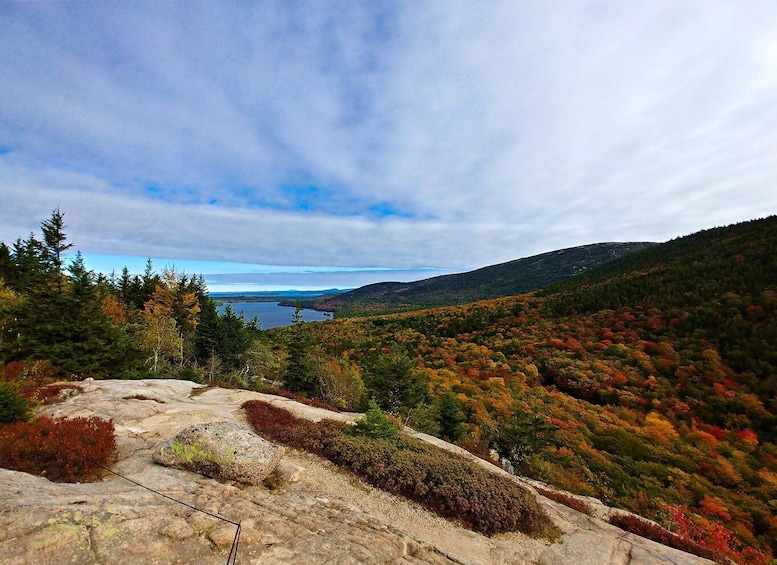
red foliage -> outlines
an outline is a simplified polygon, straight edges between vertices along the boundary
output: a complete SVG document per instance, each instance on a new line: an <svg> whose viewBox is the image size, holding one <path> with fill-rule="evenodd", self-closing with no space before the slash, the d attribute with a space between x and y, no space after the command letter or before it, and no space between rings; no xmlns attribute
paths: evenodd
<svg viewBox="0 0 777 565"><path fill-rule="evenodd" d="M29 385L40 385L49 384L54 381L57 370L47 361L34 361L30 362L22 361L15 361L4 365L0 365L0 380L11 382L23 382Z"/></svg>
<svg viewBox="0 0 777 565"><path fill-rule="evenodd" d="M567 493L535 486L535 490L545 497L585 514L589 516L593 516L593 511L590 505L584 501Z"/></svg>
<svg viewBox="0 0 777 565"><path fill-rule="evenodd" d="M700 510L706 515L713 518L719 518L725 521L730 521L732 517L728 510L721 500L715 497L710 497L709 495L705 495L703 499L699 504Z"/></svg>
<svg viewBox="0 0 777 565"><path fill-rule="evenodd" d="M116 447L113 422L96 417L83 417L54 419L43 415L30 422L24 422L6 425L0 428L0 464L5 468L43 476L55 482L83 482L98 479L102 474L103 468L109 464L113 457Z"/></svg>
<svg viewBox="0 0 777 565"><path fill-rule="evenodd" d="M246 412L249 420L256 429L273 440L295 448L309 451L320 454L321 450L320 441L320 431L316 429L315 424L307 420L295 417L287 410L262 401L248 401L241 406Z"/></svg>
<svg viewBox="0 0 777 565"><path fill-rule="evenodd" d="M749 429L744 429L736 432L736 437L740 440L753 446L757 446L759 441L758 436L755 432Z"/></svg>
<svg viewBox="0 0 777 565"><path fill-rule="evenodd" d="M697 426L701 430L708 433L714 437L719 441L723 440L726 436L728 432L720 427L713 425L707 425L701 424Z"/></svg>
<svg viewBox="0 0 777 565"><path fill-rule="evenodd" d="M74 390L80 390L78 386L67 384L59 384L55 385L48 385L27 387L21 388L21 393L27 398L41 402L46 405L55 403L62 400L64 395L63 391Z"/></svg>
<svg viewBox="0 0 777 565"><path fill-rule="evenodd" d="M614 514L609 519L610 523L622 529L662 544L671 547L720 563L728 564L732 562L717 552L694 541L683 537L656 524L631 514Z"/></svg>
<svg viewBox="0 0 777 565"><path fill-rule="evenodd" d="M717 522L709 521L694 521L687 515L685 506L674 506L662 503L663 508L669 512L672 518L675 532L682 539L694 542L731 561L749 565L770 565L772 558L771 553L757 551L753 548L743 547L732 531Z"/></svg>
<svg viewBox="0 0 777 565"><path fill-rule="evenodd" d="M309 406L320 408L336 412L343 412L344 410L337 406L329 404L320 400L306 398L295 394L286 390L274 387L266 387L261 390L262 393L275 395L293 400Z"/></svg>

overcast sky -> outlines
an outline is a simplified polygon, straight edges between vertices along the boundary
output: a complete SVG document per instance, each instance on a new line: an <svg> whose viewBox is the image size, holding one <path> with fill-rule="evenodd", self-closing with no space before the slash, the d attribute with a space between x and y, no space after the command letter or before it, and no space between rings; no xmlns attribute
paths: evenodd
<svg viewBox="0 0 777 565"><path fill-rule="evenodd" d="M565 247L605 241L663 241L703 229L777 213L777 1L633 1L338 1L302 2L0 2L0 240L11 242L34 231L57 205L65 214L69 238L102 271L146 256L222 275L215 287L235 283L273 287L357 286L373 280L406 280L497 263Z"/></svg>

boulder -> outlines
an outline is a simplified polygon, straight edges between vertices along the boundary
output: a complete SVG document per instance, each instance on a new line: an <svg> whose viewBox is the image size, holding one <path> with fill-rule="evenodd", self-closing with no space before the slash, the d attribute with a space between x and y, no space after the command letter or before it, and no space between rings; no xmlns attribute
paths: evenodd
<svg viewBox="0 0 777 565"><path fill-rule="evenodd" d="M199 424L185 429L172 438L158 445L153 452L153 460L162 465L188 470L210 477L223 480L230 480L253 485L259 484L276 468L284 453L284 448L276 445L258 436L237 422L222 421Z"/></svg>

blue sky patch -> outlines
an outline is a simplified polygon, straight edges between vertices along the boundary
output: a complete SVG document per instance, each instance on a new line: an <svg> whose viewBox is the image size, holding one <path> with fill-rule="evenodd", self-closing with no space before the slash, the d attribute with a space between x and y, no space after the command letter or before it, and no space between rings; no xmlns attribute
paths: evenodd
<svg viewBox="0 0 777 565"><path fill-rule="evenodd" d="M410 218L414 217L413 215L402 211L385 202L382 202L369 207L370 212L380 217L389 217Z"/></svg>

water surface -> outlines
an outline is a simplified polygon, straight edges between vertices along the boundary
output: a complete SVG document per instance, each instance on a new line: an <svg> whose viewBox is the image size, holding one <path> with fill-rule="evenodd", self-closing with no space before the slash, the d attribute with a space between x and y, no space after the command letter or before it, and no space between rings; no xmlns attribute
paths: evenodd
<svg viewBox="0 0 777 565"><path fill-rule="evenodd" d="M254 317L258 317L263 329L287 326L292 325L292 319L295 309L294 307L281 306L276 302L229 302L239 316L242 311L248 321ZM331 316L326 313L304 308L302 311L304 321L309 322L331 319ZM219 313L223 313L227 303L218 306Z"/></svg>

